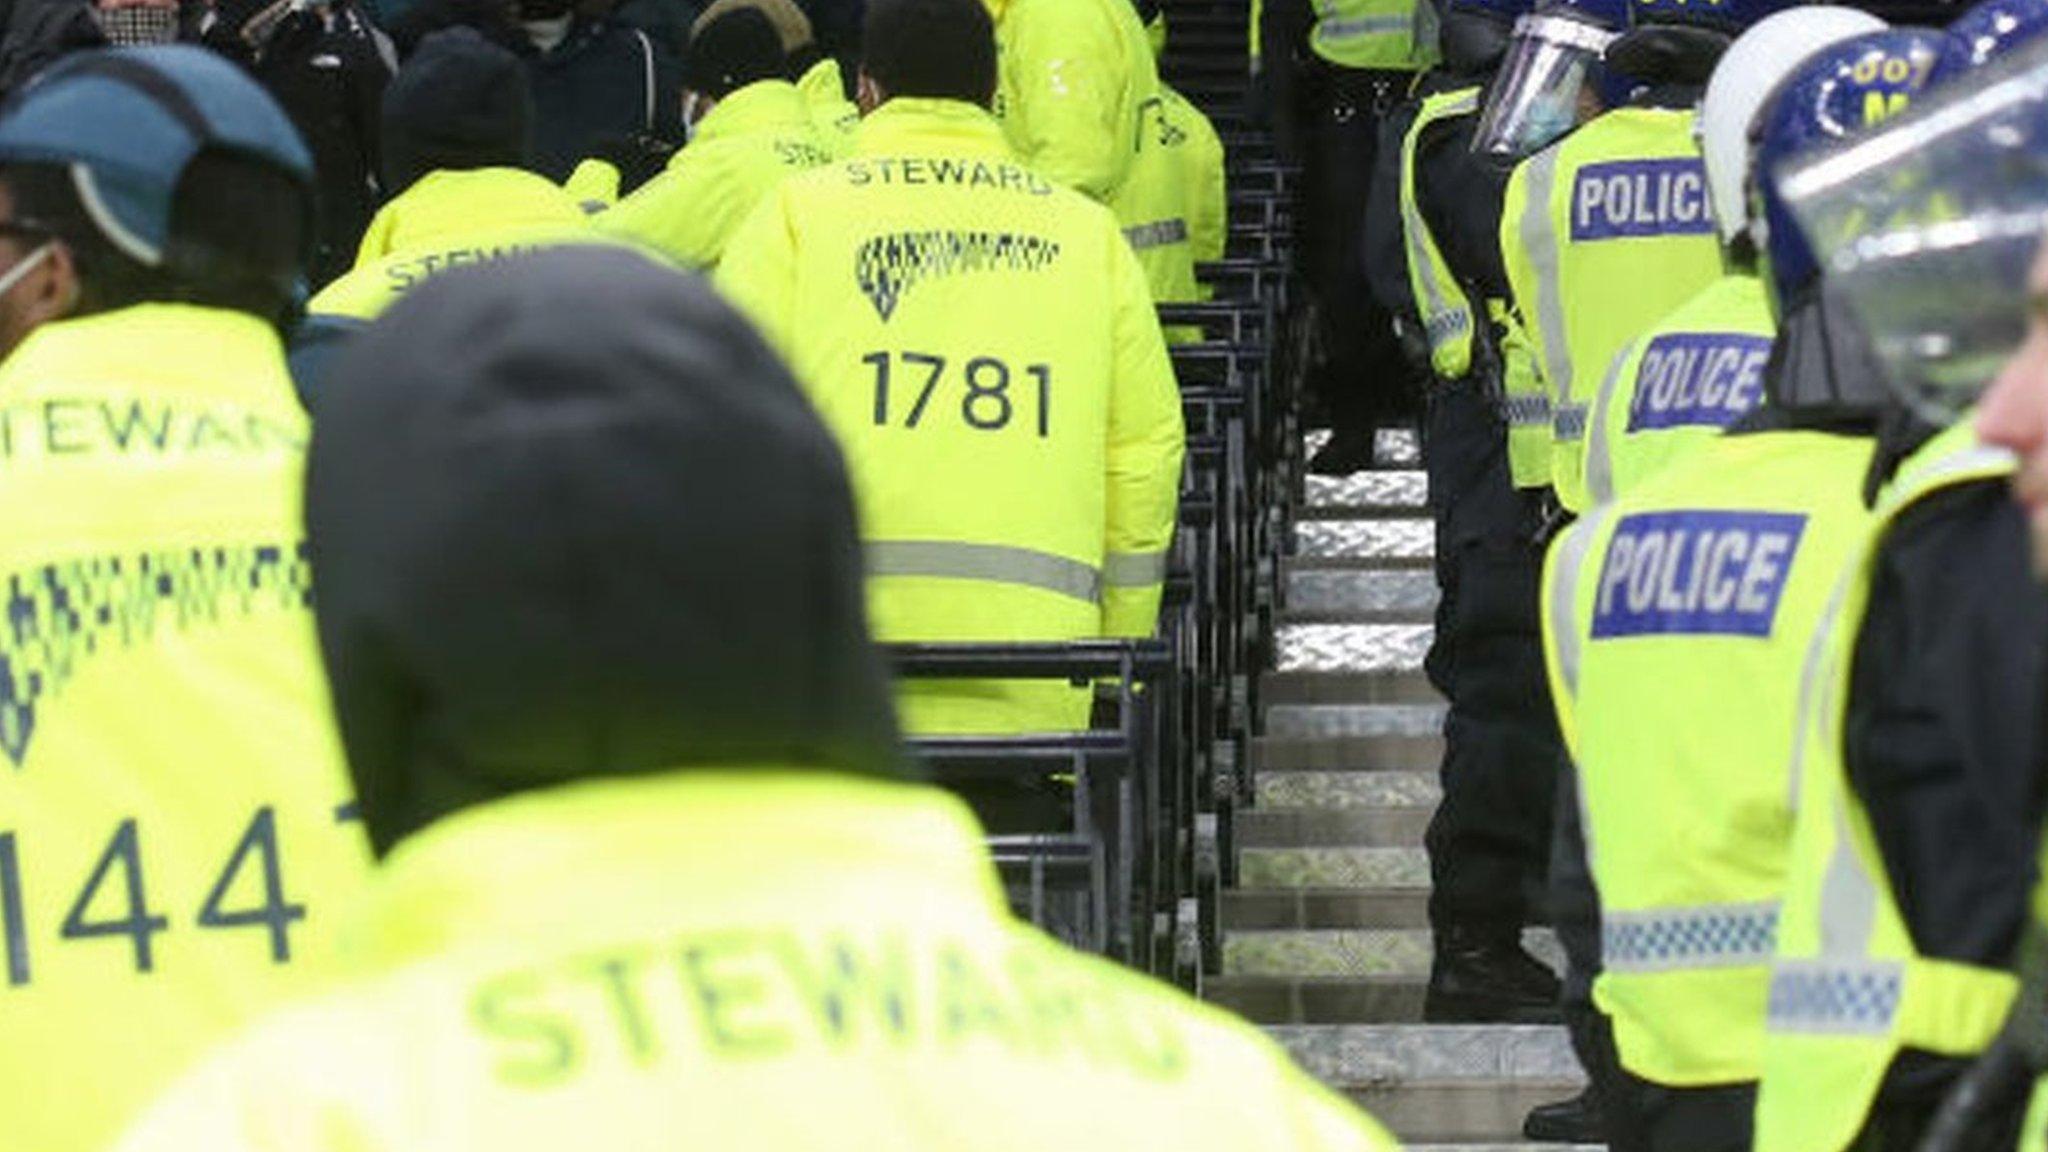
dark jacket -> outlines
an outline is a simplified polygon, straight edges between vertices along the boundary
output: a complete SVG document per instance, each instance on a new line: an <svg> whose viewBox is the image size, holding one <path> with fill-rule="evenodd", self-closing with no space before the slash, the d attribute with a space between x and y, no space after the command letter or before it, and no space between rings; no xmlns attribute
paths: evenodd
<svg viewBox="0 0 2048 1152"><path fill-rule="evenodd" d="M2043 627L2048 624L2048 594L2030 577L2027 521L2002 483L1979 482L1943 491L1900 515L1875 557L1869 605L1855 648L1844 744L1850 783L1867 811L1891 886L1918 951L1936 958L2008 968L2032 891L2044 805L2037 708L2043 692ZM1910 1051L1895 1064L1880 1094L1879 1112L1930 1110L1962 1062Z"/></svg>
<svg viewBox="0 0 2048 1152"><path fill-rule="evenodd" d="M646 33L608 17L589 19L579 17L562 43L545 53L526 47L535 105L535 165L538 172L558 181L565 179L580 161L613 142L639 134L680 142L682 138L679 68L673 55Z"/></svg>
<svg viewBox="0 0 2048 1152"><path fill-rule="evenodd" d="M319 629L341 731L369 834L379 851L444 815L495 798L581 779L659 774L698 765L804 767L886 776L902 774L887 675L866 631L862 568L849 483L836 444L782 363L707 285L624 250L567 247L442 274L410 293L349 346L324 393L309 463L307 513Z"/></svg>
<svg viewBox="0 0 2048 1152"><path fill-rule="evenodd" d="M341 0L289 14L256 46L241 34L249 18L266 6L261 0L234 0L216 7L218 18L204 35L207 45L241 62L281 105L294 122L313 155L319 184L320 222L317 251L308 277L317 287L351 267L360 238L380 203L378 132L382 94L397 65L392 43L354 0Z"/></svg>

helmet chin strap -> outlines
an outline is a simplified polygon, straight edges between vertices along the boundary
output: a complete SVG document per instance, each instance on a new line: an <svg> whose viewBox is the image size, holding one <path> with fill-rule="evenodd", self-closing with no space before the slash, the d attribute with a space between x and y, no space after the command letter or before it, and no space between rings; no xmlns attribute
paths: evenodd
<svg viewBox="0 0 2048 1152"><path fill-rule="evenodd" d="M0 277L0 299L8 294L52 254L57 241L47 240L17 262Z"/></svg>

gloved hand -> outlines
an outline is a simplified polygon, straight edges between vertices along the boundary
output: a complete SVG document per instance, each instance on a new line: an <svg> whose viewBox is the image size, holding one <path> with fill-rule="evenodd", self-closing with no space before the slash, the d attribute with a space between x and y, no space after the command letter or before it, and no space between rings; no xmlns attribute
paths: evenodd
<svg viewBox="0 0 2048 1152"><path fill-rule="evenodd" d="M635 132L624 136L609 137L597 142L588 154L589 158L609 163L619 174L618 195L621 199L662 173L678 149L677 143L645 132Z"/></svg>

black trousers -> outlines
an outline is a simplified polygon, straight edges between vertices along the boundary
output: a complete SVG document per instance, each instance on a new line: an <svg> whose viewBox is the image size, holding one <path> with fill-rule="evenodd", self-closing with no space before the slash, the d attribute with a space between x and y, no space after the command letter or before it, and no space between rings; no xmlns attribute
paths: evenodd
<svg viewBox="0 0 2048 1152"><path fill-rule="evenodd" d="M1610 1152L1645 1152L1652 1147L1638 1094L1643 1083L1627 1075L1620 1066L1609 1019L1594 1006L1590 989L1602 968L1599 899L1590 873L1577 794L1576 774L1568 760L1560 751L1549 887L1551 921L1566 956L1567 966L1562 983L1561 1009L1575 1052L1587 1076L1607 1132Z"/></svg>
<svg viewBox="0 0 2048 1152"><path fill-rule="evenodd" d="M1440 384L1430 395L1422 441L1436 531L1439 601L1435 640L1425 666L1432 681L1450 702L1441 775L1444 797L1425 835L1432 870L1431 922L1439 931L1453 925L1513 932L1528 920L1549 865L1559 740L1543 667L1538 607L1541 555L1532 541L1537 514L1533 498L1513 488L1507 467L1505 429L1492 400L1472 381Z"/></svg>
<svg viewBox="0 0 2048 1152"><path fill-rule="evenodd" d="M1314 307L1322 358L1312 366L1309 387L1322 401L1336 431L1366 432L1377 423L1414 418L1416 385L1392 329L1392 316L1373 299L1365 276L1365 218L1374 167L1380 145L1380 122L1412 78L1406 73L1368 72L1313 65L1303 78L1309 109L1297 213L1296 267Z"/></svg>

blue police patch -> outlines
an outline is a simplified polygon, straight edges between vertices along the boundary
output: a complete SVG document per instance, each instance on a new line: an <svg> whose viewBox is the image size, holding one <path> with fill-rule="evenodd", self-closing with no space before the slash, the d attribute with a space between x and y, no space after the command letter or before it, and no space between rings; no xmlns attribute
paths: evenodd
<svg viewBox="0 0 2048 1152"><path fill-rule="evenodd" d="M1697 157L1596 163L1581 168L1575 176L1572 193L1571 237L1575 242L1710 233L1714 227L1709 212L1704 166Z"/></svg>
<svg viewBox="0 0 2048 1152"><path fill-rule="evenodd" d="M1769 338L1733 333L1674 333L1653 338L1640 359L1628 425L1628 432L1690 426L1725 427L1757 406L1761 399L1763 372L1773 343Z"/></svg>
<svg viewBox="0 0 2048 1152"><path fill-rule="evenodd" d="M1659 634L1769 636L1806 521L1802 514L1688 510L1636 514L1622 518L1608 547L1600 576L1591 632L1594 639Z"/></svg>

